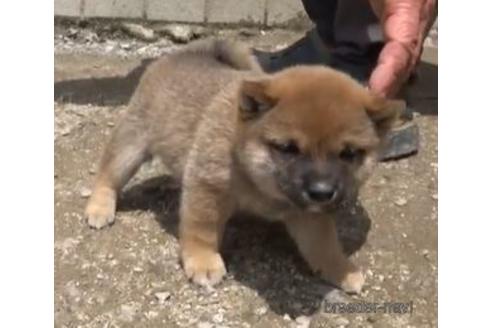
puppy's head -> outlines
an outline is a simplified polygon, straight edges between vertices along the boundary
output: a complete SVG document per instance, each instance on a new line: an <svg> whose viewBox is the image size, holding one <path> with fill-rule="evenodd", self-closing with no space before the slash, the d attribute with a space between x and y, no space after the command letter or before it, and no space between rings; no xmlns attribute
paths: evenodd
<svg viewBox="0 0 492 328"><path fill-rule="evenodd" d="M342 202L352 200L376 161L377 152L383 138L394 120L398 116L401 105L394 101L385 100L372 95L369 91L346 75L328 68L319 67L297 66L269 76L243 81L240 88L238 100L239 114L239 133L235 153L240 165L251 180L264 194L289 203L305 210L316 212L334 209Z"/></svg>

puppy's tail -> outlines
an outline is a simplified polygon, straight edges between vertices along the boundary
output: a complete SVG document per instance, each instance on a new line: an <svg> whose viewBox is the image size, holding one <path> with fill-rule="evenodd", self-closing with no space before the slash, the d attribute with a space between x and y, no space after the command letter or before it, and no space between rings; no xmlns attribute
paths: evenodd
<svg viewBox="0 0 492 328"><path fill-rule="evenodd" d="M213 40L200 40L190 44L185 50L185 52L198 53L210 55L220 62L234 69L247 71L264 72L249 47L242 43L231 40L223 39L215 39Z"/></svg>
<svg viewBox="0 0 492 328"><path fill-rule="evenodd" d="M215 53L215 57L220 61L236 69L241 70L254 70L252 71L262 72L261 67L257 61L250 48L243 43L237 42L230 40L215 40L214 43Z"/></svg>

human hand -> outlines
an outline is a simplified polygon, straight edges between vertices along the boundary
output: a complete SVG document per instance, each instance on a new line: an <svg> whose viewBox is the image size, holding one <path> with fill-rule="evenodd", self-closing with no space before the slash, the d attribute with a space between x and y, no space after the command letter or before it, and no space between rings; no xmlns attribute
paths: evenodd
<svg viewBox="0 0 492 328"><path fill-rule="evenodd" d="M437 0L369 0L374 11L379 18L386 38L386 42L379 56L378 62L369 79L369 86L375 93L385 97L390 97L395 95L401 86L408 78L414 69L421 55L423 42L437 15Z"/></svg>

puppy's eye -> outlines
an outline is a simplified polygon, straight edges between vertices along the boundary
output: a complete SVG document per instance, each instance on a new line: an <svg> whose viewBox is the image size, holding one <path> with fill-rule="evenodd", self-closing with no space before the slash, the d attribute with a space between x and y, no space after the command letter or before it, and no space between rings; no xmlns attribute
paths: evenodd
<svg viewBox="0 0 492 328"><path fill-rule="evenodd" d="M343 160L347 162L352 162L356 161L360 159L365 155L365 151L362 149L357 149L353 147L347 146L340 152L339 157Z"/></svg>
<svg viewBox="0 0 492 328"><path fill-rule="evenodd" d="M285 142L274 141L270 141L269 143L270 147L279 152L287 154L295 155L299 153L300 151L298 147L294 141L290 140Z"/></svg>

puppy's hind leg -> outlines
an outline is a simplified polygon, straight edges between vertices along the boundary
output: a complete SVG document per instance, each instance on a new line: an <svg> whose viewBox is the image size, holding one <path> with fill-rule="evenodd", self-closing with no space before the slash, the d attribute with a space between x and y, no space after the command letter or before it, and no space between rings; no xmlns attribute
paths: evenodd
<svg viewBox="0 0 492 328"><path fill-rule="evenodd" d="M118 193L135 173L140 166L149 156L147 151L148 145L144 129L139 128L138 120L133 119L130 117L121 122L116 129L109 143L106 147L92 193L86 208L85 213L89 226L98 229L102 228L114 222L115 217L116 203Z"/></svg>

